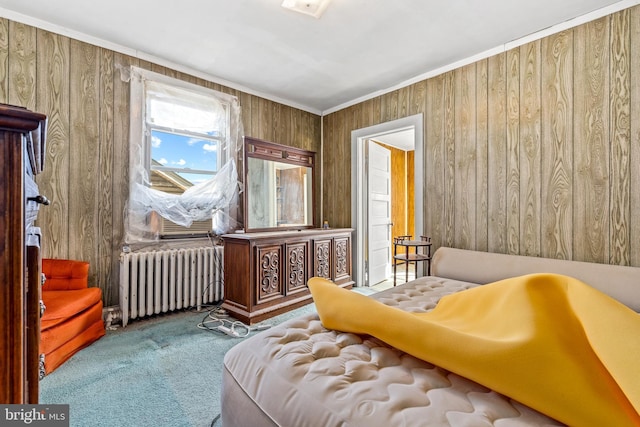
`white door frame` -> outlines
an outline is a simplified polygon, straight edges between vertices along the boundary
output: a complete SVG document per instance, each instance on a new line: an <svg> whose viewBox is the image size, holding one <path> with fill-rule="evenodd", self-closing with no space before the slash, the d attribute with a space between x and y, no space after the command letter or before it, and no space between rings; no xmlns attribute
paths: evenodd
<svg viewBox="0 0 640 427"><path fill-rule="evenodd" d="M418 236L423 234L423 199L424 177L424 148L423 125L423 114L417 114L411 116L352 131L351 136L351 156L352 160L351 169L352 181L351 185L352 203L351 207L352 217L352 226L355 230L355 235L353 249L353 273L356 286L368 286L364 270L365 260L364 253L365 249L366 213L365 168L364 140L403 130L413 129L415 141L415 171L414 175L415 183L414 187L415 209L414 215L415 223L415 234Z"/></svg>

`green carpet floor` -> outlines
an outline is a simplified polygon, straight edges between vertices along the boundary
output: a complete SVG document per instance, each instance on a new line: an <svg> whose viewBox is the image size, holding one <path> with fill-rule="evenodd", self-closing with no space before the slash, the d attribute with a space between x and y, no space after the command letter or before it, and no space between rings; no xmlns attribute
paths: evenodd
<svg viewBox="0 0 640 427"><path fill-rule="evenodd" d="M132 322L127 327L107 332L106 336L79 352L40 382L40 404L70 404L70 426L101 427L169 426L200 427L210 426L220 412L220 392L223 356L228 350L243 339L201 329L196 326L206 317L206 312L180 312ZM264 322L274 324L315 311L315 306L311 304ZM214 426L221 425L218 419Z"/></svg>

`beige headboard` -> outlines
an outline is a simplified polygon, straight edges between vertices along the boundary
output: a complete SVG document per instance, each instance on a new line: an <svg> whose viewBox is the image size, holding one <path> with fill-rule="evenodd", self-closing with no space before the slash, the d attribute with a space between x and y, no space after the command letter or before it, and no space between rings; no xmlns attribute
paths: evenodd
<svg viewBox="0 0 640 427"><path fill-rule="evenodd" d="M634 310L640 312L640 268L632 267L562 260L514 255L501 254L441 247L434 254L432 262L431 275L469 282L485 284L512 277L534 273L553 273L571 276L600 290L628 306Z"/></svg>

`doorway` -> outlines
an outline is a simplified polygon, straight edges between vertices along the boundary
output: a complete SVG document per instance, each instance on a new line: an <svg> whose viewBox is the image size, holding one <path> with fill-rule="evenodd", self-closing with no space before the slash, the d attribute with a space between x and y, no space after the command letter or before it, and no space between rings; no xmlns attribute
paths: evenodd
<svg viewBox="0 0 640 427"><path fill-rule="evenodd" d="M424 173L423 118L422 113L412 116L353 131L351 135L352 147L352 226L355 230L353 250L353 272L356 286L370 286L369 279L367 237L369 211L368 200L369 195L368 188L366 140L385 140L389 141L392 135L400 133L411 132L413 136L413 145L415 149L414 164L414 210L413 214L415 222L414 231L416 236L423 234L423 201Z"/></svg>

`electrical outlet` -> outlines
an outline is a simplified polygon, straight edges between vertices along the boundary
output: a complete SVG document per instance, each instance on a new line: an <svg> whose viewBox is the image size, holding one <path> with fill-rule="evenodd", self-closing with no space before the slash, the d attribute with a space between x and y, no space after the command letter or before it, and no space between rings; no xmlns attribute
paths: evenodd
<svg viewBox="0 0 640 427"><path fill-rule="evenodd" d="M122 313L119 306L110 306L103 308L103 319L105 323L105 328L108 330L114 330L115 328L114 323L121 323L122 319Z"/></svg>

